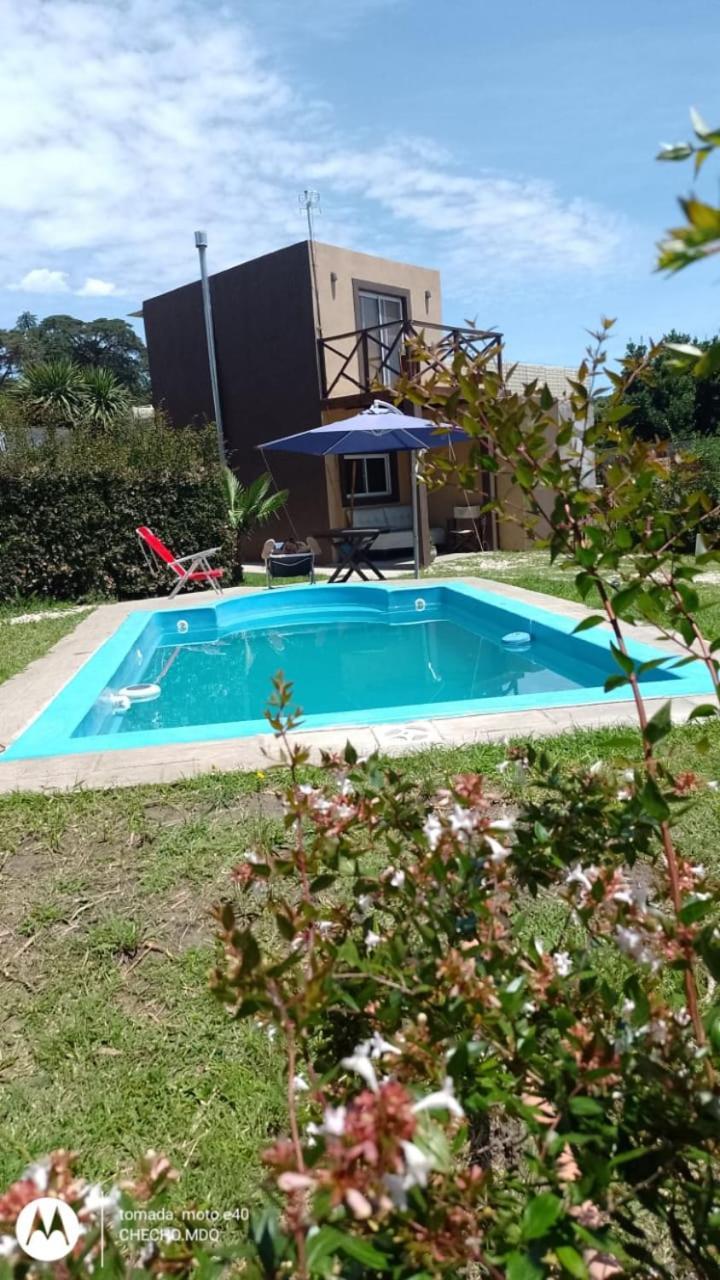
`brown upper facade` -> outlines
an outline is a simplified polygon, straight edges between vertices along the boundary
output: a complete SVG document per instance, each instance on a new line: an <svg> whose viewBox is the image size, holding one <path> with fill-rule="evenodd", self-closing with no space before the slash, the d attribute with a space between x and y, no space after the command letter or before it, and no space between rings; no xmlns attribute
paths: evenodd
<svg viewBox="0 0 720 1280"><path fill-rule="evenodd" d="M220 392L227 451L232 464L246 481L264 469L259 443L314 427L332 418L349 415L372 402L379 384L390 391L406 365L406 342L424 330L429 343L450 355L459 343L474 352L499 343L500 334L442 326L440 274L435 270L385 259L322 243L303 241L209 277ZM177 425L212 419L213 411L200 285L197 281L143 302L143 310L154 401ZM272 471L279 486L290 490L289 518L301 537L343 522L346 507L342 460L273 454ZM408 502L408 459L401 457L365 469L356 463L353 474L360 475L368 491L356 495L362 506Z"/></svg>

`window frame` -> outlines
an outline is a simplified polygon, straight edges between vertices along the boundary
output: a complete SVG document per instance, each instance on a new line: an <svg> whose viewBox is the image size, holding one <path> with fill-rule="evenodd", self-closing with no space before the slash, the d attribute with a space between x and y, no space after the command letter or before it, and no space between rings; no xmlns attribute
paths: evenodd
<svg viewBox="0 0 720 1280"><path fill-rule="evenodd" d="M343 502L344 506L379 506L388 505L398 502L397 454L393 451L378 453L350 453L342 455L340 462ZM363 492L352 492L352 482L349 464L355 461L361 461L366 464L368 460L376 461L380 459L385 460L385 471L388 487L385 491ZM365 465L364 470L364 478L367 485L367 469Z"/></svg>

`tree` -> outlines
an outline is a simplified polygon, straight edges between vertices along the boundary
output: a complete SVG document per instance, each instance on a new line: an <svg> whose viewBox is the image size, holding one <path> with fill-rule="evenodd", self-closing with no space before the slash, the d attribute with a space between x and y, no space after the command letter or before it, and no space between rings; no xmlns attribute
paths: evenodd
<svg viewBox="0 0 720 1280"><path fill-rule="evenodd" d="M130 408L130 394L111 371L102 367L83 368L66 358L31 363L27 369L12 385L12 395L22 406L29 425L48 428L107 427L118 421Z"/></svg>
<svg viewBox="0 0 720 1280"><path fill-rule="evenodd" d="M29 312L19 316L14 327L0 332L0 386L16 380L32 363L70 361L79 368L103 368L110 371L136 402L146 399L149 393L149 379L146 347L126 320L105 318L87 321L63 314L49 316L39 321Z"/></svg>
<svg viewBox="0 0 720 1280"><path fill-rule="evenodd" d="M0 387L18 377L26 365L42 357L38 341L38 320L31 312L23 312L18 318L14 327L9 329L0 329Z"/></svg>
<svg viewBox="0 0 720 1280"><path fill-rule="evenodd" d="M13 395L22 405L31 426L37 426L51 429L78 426L82 420L84 409L84 381L80 370L66 358L30 364L27 369L13 384Z"/></svg>
<svg viewBox="0 0 720 1280"><path fill-rule="evenodd" d="M130 406L130 397L128 392L110 369L103 367L89 367L82 372L83 396L82 408L83 420L93 426L102 427L110 426L125 414Z"/></svg>
<svg viewBox="0 0 720 1280"><path fill-rule="evenodd" d="M695 377L686 359L681 359L677 347L685 347L707 352L713 344L708 341L700 342L672 329L663 339L656 355L650 355L645 377L632 383L625 394L624 402L633 409L627 424L639 439L667 439L683 440L696 435L708 436L720 434L720 373L700 380ZM625 360L630 363L647 358L649 350L647 344L630 342L626 345Z"/></svg>
<svg viewBox="0 0 720 1280"><path fill-rule="evenodd" d="M226 505L228 522L235 534L235 555L234 576L238 582L242 580L241 544L244 536L253 528L264 523L280 510L287 502L288 490L282 490L274 493L270 492L272 480L268 473L263 473L245 487L230 468L224 467L221 473L221 484Z"/></svg>

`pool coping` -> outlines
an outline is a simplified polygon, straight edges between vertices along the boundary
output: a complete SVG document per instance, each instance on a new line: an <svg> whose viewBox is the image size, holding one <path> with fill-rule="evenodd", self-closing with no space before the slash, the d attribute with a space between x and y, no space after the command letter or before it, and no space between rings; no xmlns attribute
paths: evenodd
<svg viewBox="0 0 720 1280"><path fill-rule="evenodd" d="M270 733L242 738L149 746L0 762L0 794L16 791L50 791L165 783L216 771L265 769L280 762L280 749ZM322 751L342 750L349 736L361 755L377 750L393 755L434 747L448 747L520 736L548 736L577 728L636 724L634 705L629 701L599 701L561 707L436 717L408 722L298 730L296 735L310 748L312 759L318 760ZM46 654L0 686L0 738L8 745L35 719L100 646L134 612L178 607L178 600L156 599L101 605ZM578 621L592 611L575 602L480 577L423 578L422 586L467 584ZM684 695L646 699L650 714L669 699L674 723L685 721L694 707L708 701L708 695ZM631 628L631 639L676 656L680 650L648 624ZM183 597L182 609L201 608L218 601L213 592ZM262 586L226 591L225 598L264 593ZM394 580L394 589L418 589L416 580Z"/></svg>

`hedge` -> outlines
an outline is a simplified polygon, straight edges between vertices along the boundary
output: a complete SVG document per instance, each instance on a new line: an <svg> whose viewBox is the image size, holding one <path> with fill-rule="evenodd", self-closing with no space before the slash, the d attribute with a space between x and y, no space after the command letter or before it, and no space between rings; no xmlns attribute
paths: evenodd
<svg viewBox="0 0 720 1280"><path fill-rule="evenodd" d="M232 543L219 481L219 466L214 457L214 432L172 429L158 422L125 425L122 430L106 433L73 433L63 440L52 439L33 445L28 438L11 440L0 455L0 599L44 595L70 600L99 595L131 597L156 594L170 584L148 570L134 529L140 524L149 524L177 555L220 544L229 554Z"/></svg>

